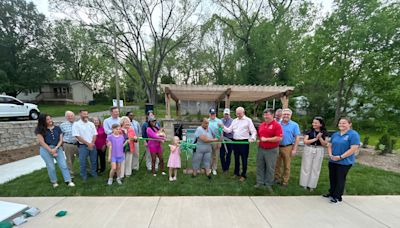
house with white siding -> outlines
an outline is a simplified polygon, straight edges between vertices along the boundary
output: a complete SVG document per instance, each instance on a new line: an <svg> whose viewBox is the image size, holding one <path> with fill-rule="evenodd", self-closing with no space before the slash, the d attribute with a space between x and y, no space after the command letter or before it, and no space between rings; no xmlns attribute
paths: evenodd
<svg viewBox="0 0 400 228"><path fill-rule="evenodd" d="M63 80L59 81L44 83L40 89L27 91L21 93L16 97L19 99L26 102L36 102L34 103L43 102L52 103L79 104L87 104L93 100L93 92L92 88L83 81L73 80Z"/></svg>

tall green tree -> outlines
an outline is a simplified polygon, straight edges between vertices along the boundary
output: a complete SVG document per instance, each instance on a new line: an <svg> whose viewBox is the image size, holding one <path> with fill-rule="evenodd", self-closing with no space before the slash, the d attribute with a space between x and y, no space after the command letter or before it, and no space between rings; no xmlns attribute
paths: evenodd
<svg viewBox="0 0 400 228"><path fill-rule="evenodd" d="M39 13L33 3L28 3L23 0L5 0L0 2L0 91L10 95L15 96L23 91L40 88L41 84L54 78L55 72L53 65L53 61L51 57L51 51L48 34L49 26L44 15Z"/></svg>
<svg viewBox="0 0 400 228"><path fill-rule="evenodd" d="M59 78L70 80L78 80L87 82L94 88L103 86L112 73L113 67L113 60L112 51L105 45L97 42L97 36L101 35L101 33L95 29L74 23L69 20L60 20L55 22L53 29L53 36L52 40L53 46L53 53L58 72L57 74Z"/></svg>
<svg viewBox="0 0 400 228"><path fill-rule="evenodd" d="M388 83L387 79L394 77L399 68L396 62L399 42L398 29L398 2L386 6L376 0L369 1L355 0L335 1L337 9L317 27L315 34L305 39L303 50L304 55L300 80L304 83L300 87L310 100L310 104L318 106L331 116L335 125L340 117L347 114L357 116L374 107L384 107L377 103L388 104L386 99L377 99L377 97L384 98L388 91L380 90L378 84ZM317 89L318 93L313 93ZM389 88L397 88L390 86Z"/></svg>
<svg viewBox="0 0 400 228"><path fill-rule="evenodd" d="M138 1L132 0L128 1L120 0L53 0L53 5L60 6L63 11L72 9L76 12L84 8L90 16L86 21L88 25L102 29L108 32L111 36L116 33L118 45L117 45L120 64L123 68L129 65L136 69L137 74L139 78L134 75L129 74L129 70L123 69L133 81L140 80L144 87L149 101L156 104L157 90L163 64L168 54L181 44L190 41L192 33L196 26L189 24L189 20L195 12L199 3L198 1L182 0L165 0L161 1L143 0ZM110 45L113 45L110 39L103 40Z"/></svg>

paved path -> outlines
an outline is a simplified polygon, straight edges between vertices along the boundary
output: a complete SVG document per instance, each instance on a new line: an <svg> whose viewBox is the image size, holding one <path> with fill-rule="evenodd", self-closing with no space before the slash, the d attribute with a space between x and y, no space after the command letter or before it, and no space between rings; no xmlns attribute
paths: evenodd
<svg viewBox="0 0 400 228"><path fill-rule="evenodd" d="M28 158L13 162L1 165L0 166L0 184L2 184L9 181L14 179L20 176L28 174L36 170L39 170L45 167L45 164L42 158L38 155L36 156L30 157Z"/></svg>
<svg viewBox="0 0 400 228"><path fill-rule="evenodd" d="M139 110L139 106L125 106L127 107L122 107L120 112L121 116L126 115L124 114L128 111ZM95 112L89 113L90 118L91 117L95 116L102 117L110 114L109 110L107 110L105 111ZM53 121L58 122L60 122L65 121L65 117L63 116L59 117L52 117ZM75 113L77 119L78 117L79 119L79 113Z"/></svg>
<svg viewBox="0 0 400 228"><path fill-rule="evenodd" d="M20 227L122 227L197 227L201 228L214 227L306 227L347 227L351 228L360 227L400 227L400 196L345 196L343 203L333 204L329 203L327 199L317 196L275 197L232 197L226 196L224 197L30 197L26 198L22 197L0 198L0 200L24 204L37 207L41 210L41 214L28 220L28 222ZM58 218L54 216L60 210L68 210L66 217Z"/></svg>

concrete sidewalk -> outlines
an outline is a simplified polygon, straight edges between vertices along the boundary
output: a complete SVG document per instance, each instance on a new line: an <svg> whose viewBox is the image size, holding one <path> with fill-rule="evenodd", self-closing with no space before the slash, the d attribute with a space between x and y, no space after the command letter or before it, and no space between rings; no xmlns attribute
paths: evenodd
<svg viewBox="0 0 400 228"><path fill-rule="evenodd" d="M332 204L326 199L319 196L273 197L233 197L227 196L225 197L32 197L26 198L20 197L0 198L0 200L25 204L39 208L42 212L37 216L30 219L20 227L145 227L216 227L220 228L227 227L318 227L400 227L400 196L345 196L342 203ZM67 216L61 218L55 217L56 213L61 210L68 210Z"/></svg>
<svg viewBox="0 0 400 228"><path fill-rule="evenodd" d="M45 163L42 158L38 155L36 156L30 157L28 158L13 162L1 165L0 166L0 184L2 184L17 178L18 177L28 174L32 173L34 171L39 170L45 167L46 167Z"/></svg>

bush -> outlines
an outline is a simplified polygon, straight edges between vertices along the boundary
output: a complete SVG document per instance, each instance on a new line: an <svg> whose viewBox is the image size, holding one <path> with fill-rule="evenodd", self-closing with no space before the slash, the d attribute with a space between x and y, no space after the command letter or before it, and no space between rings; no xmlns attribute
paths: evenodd
<svg viewBox="0 0 400 228"><path fill-rule="evenodd" d="M369 138L367 135L363 140L362 148L367 148L369 142Z"/></svg>
<svg viewBox="0 0 400 228"><path fill-rule="evenodd" d="M374 149L382 151L381 152L381 154L392 153L393 151L394 145L396 144L396 140L394 140L392 136L390 134L386 133L379 139L379 141Z"/></svg>

